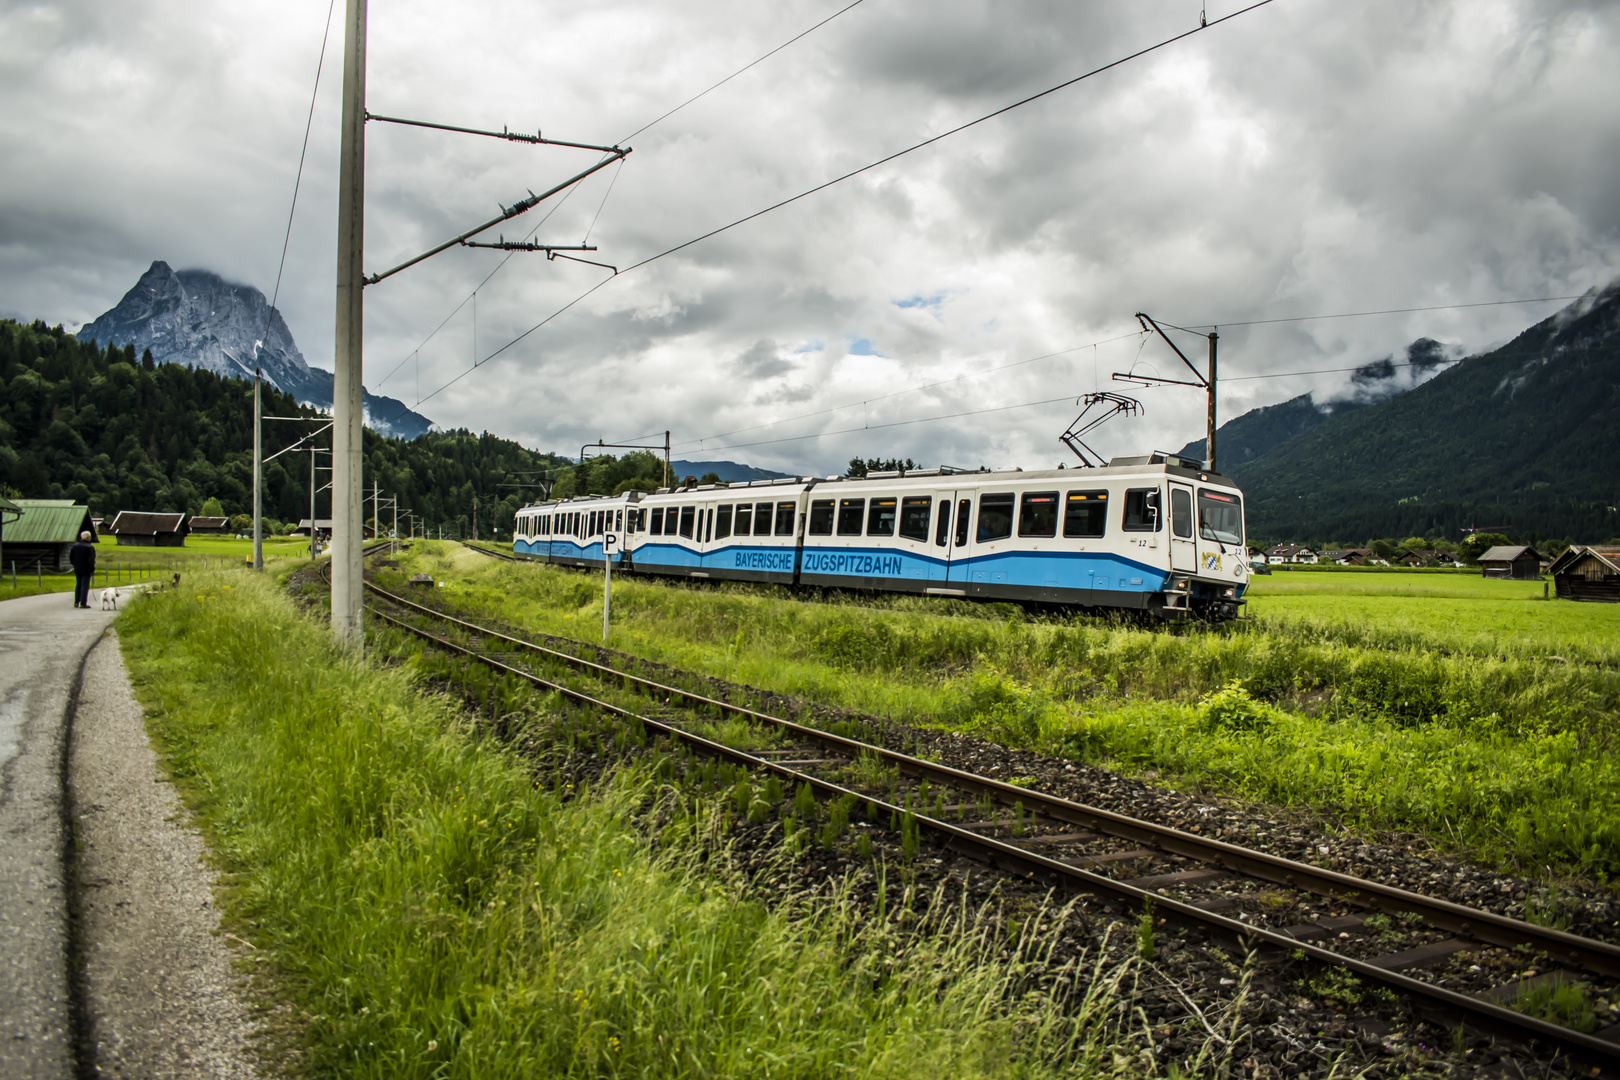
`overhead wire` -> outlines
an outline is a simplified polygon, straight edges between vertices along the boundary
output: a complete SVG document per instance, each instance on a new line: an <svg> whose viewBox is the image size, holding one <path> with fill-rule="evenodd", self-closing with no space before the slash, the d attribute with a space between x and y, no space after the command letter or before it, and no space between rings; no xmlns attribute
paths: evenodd
<svg viewBox="0 0 1620 1080"><path fill-rule="evenodd" d="M1275 0L1257 0L1247 6L1204 25L1176 34L1126 55L901 149L638 261L603 279L485 357L480 364L497 357L581 302L610 281L777 210L1038 100L1268 5ZM427 400L453 385L469 372L464 370L422 401Z"/></svg>
<svg viewBox="0 0 1620 1080"><path fill-rule="evenodd" d="M728 75L722 79L619 140L617 144L622 144L655 126L711 92L857 6L865 0L855 0L842 8ZM419 355L420 350L461 310L476 292L483 288L510 260L516 252L509 252L464 300L409 354L404 357L377 386L391 379L406 362ZM610 181L602 202L586 233L586 243L623 167L623 157ZM576 183L536 225L526 236L525 241L533 237L549 217L556 212L579 187ZM420 391L418 386L418 398L415 404L420 406L427 398L420 398ZM447 384L428 396L433 397L451 384ZM480 365L475 357L474 368ZM407 409L394 417L402 416Z"/></svg>
<svg viewBox="0 0 1620 1080"><path fill-rule="evenodd" d="M1131 333L1019 360L973 372L967 372L945 379L906 388L885 394L872 396L845 404L703 437L683 440L675 445L702 448L702 443L752 431L766 429L834 413L860 405L864 405L992 374L1032 363L1139 336L1140 330Z"/></svg>
<svg viewBox="0 0 1620 1080"><path fill-rule="evenodd" d="M279 288L283 275L301 182L301 176L305 164L314 111L318 96L319 85L324 66L324 55L328 44L333 13L335 9L335 0L329 0L329 7L324 29L311 98L295 181L277 274L270 305L267 311L265 328L261 336L262 343L267 344L279 296ZM253 358L257 361L257 349Z"/></svg>
<svg viewBox="0 0 1620 1080"><path fill-rule="evenodd" d="M655 126L755 66L859 5L865 0L854 0L852 2L747 64L618 141L621 144Z"/></svg>

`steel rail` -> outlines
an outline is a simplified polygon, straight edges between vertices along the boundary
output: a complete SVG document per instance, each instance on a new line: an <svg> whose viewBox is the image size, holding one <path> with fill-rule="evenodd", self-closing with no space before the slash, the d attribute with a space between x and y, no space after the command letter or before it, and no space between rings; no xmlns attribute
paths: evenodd
<svg viewBox="0 0 1620 1080"><path fill-rule="evenodd" d="M1278 932L1246 924L1190 904L1110 879L910 810L918 824L944 839L946 848L981 860L995 869L1065 890L1103 895L1127 905L1140 906L1151 900L1156 914L1178 925L1191 926L1252 948L1260 945L1287 955L1301 955L1351 971L1450 1016L1464 1018L1486 1034L1507 1034L1520 1041L1542 1040L1557 1045L1576 1059L1608 1069L1620 1069L1620 1045L1351 958ZM373 608L373 614L403 631L580 703L633 721L701 751L753 769L768 771L807 785L827 798L851 797L873 808L896 814L909 811L785 765L721 744L535 675L428 632ZM509 641L518 640L484 630L474 631ZM791 723L767 717L779 724Z"/></svg>
<svg viewBox="0 0 1620 1080"><path fill-rule="evenodd" d="M368 582L367 588L389 600L441 620L627 684L632 683L732 715L783 728L803 738L854 757L864 753L876 754L909 775L989 796L1009 807L1021 802L1024 809L1064 823L1087 827L1250 877L1391 913L1416 913L1434 927L1489 945L1508 948L1523 945L1542 950L1561 964L1604 976L1620 977L1620 947L1454 903L1217 840L978 775L657 682L479 626L413 602Z"/></svg>

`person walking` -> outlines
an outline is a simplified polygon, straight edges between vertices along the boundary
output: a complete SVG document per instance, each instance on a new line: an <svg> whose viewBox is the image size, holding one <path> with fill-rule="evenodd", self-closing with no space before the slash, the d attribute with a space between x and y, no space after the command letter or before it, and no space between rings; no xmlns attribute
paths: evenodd
<svg viewBox="0 0 1620 1080"><path fill-rule="evenodd" d="M88 596L96 560L96 550L91 542L92 534L88 531L82 531L78 540L70 550L69 558L76 577L74 607L89 609Z"/></svg>

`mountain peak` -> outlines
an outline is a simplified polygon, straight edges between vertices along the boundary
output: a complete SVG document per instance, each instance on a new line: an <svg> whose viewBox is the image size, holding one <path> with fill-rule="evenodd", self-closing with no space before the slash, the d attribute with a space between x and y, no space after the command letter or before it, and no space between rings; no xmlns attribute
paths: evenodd
<svg viewBox="0 0 1620 1080"><path fill-rule="evenodd" d="M223 376L249 378L257 368L272 385L317 408L331 408L333 400L333 373L308 366L283 318L257 287L231 282L213 271L197 268L174 271L164 260L155 260L116 305L78 331L78 339L152 350L155 361L205 368ZM366 416L381 433L413 438L429 429L431 422L393 399L376 397L365 393Z"/></svg>

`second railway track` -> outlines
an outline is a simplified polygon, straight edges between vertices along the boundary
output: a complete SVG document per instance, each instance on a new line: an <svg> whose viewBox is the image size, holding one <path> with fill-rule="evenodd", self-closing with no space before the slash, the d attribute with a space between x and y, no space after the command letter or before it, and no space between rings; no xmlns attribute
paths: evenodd
<svg viewBox="0 0 1620 1080"><path fill-rule="evenodd" d="M859 800L872 818L912 820L942 848L1004 873L1069 893L1089 894L1116 911L1142 911L1149 902L1160 919L1213 937L1340 968L1411 1003L1416 1011L1563 1054L1607 1074L1620 1075L1620 1025L1592 1033L1574 1030L1504 1006L1522 994L1579 978L1606 988L1620 987L1620 947L1092 806L801 723L612 667L458 618L367 582L367 590L395 611L372 610L389 625L536 686L662 735L694 751L810 789L821 800ZM522 657L562 666L619 690L775 731L785 745L769 750L743 750L701 735L686 726L559 683L520 666ZM1356 913L1284 924L1266 917L1268 906L1291 912L1295 905L1263 903L1279 889L1318 897ZM1464 993L1428 971L1462 957L1488 961L1492 969L1514 975ZM859 764L898 775L905 798L851 789L846 778ZM1254 884L1260 903L1208 892L1213 882ZM1395 935L1374 932L1393 918L1402 925L1401 948L1379 947ZM447 629L433 634L411 620L432 619Z"/></svg>

